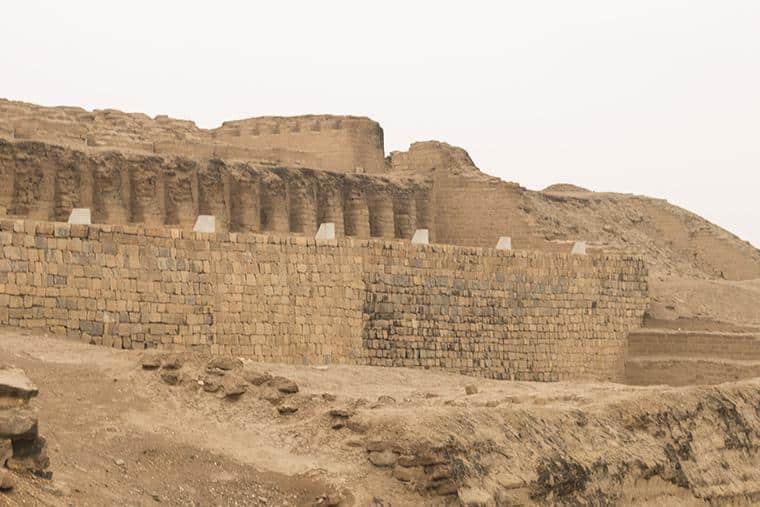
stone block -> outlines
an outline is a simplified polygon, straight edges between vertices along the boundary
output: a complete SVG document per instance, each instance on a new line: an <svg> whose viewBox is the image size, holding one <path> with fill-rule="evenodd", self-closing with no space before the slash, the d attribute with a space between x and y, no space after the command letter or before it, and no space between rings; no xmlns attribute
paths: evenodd
<svg viewBox="0 0 760 507"><path fill-rule="evenodd" d="M193 228L193 232L210 233L215 233L215 216L211 215L199 215L197 218Z"/></svg>
<svg viewBox="0 0 760 507"><path fill-rule="evenodd" d="M496 249L499 250L508 250L506 251L512 250L512 242L511 237L501 236L503 237L500 237L496 245Z"/></svg>
<svg viewBox="0 0 760 507"><path fill-rule="evenodd" d="M575 242L572 248L571 254L574 255L586 255L586 253L587 245L585 241L577 241L579 242Z"/></svg>
<svg viewBox="0 0 760 507"><path fill-rule="evenodd" d="M73 208L68 219L68 223L74 225L91 225L91 210L88 208Z"/></svg>
<svg viewBox="0 0 760 507"><path fill-rule="evenodd" d="M316 240L336 240L335 227L335 223L321 223L315 237Z"/></svg>
<svg viewBox="0 0 760 507"><path fill-rule="evenodd" d="M429 229L417 229L415 232L411 241L411 245L425 245L429 244Z"/></svg>

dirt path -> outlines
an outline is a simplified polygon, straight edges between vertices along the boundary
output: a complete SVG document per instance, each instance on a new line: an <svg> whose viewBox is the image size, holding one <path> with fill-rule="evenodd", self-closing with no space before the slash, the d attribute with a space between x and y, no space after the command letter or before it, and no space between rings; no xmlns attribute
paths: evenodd
<svg viewBox="0 0 760 507"><path fill-rule="evenodd" d="M48 441L55 481L21 481L17 490L0 498L0 505L72 505L83 506L126 505L133 506L166 505L303 505L312 503L330 488L317 479L265 472L213 450L215 442L178 443L174 429L188 423L169 411L161 418L161 403L146 396L146 391L135 384L136 355L3 329L0 333L0 363L12 364L24 369L40 388L40 397L33 403L39 410L40 430ZM213 439L211 432L199 431L197 437ZM136 414L144 414L140 424L129 423L141 418Z"/></svg>

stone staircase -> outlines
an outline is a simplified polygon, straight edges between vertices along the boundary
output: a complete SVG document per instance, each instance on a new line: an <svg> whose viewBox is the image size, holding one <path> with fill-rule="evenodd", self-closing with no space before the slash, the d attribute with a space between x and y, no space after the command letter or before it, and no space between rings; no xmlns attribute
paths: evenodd
<svg viewBox="0 0 760 507"><path fill-rule="evenodd" d="M713 322L712 321L648 321L643 328L629 333L628 355L626 361L626 383L636 385L655 385L664 384L674 386L716 384L756 377L760 377L760 329Z"/></svg>

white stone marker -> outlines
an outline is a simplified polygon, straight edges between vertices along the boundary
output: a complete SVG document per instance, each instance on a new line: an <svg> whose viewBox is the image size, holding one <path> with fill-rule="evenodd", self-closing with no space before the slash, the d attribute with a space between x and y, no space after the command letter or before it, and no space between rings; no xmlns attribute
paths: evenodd
<svg viewBox="0 0 760 507"><path fill-rule="evenodd" d="M512 244L511 237L501 236L503 237L500 237L497 243L496 248L498 250L512 250Z"/></svg>
<svg viewBox="0 0 760 507"><path fill-rule="evenodd" d="M414 245L425 245L429 244L429 229L417 229L415 232L411 242Z"/></svg>
<svg viewBox="0 0 760 507"><path fill-rule="evenodd" d="M586 255L586 246L587 246L585 241L580 241L574 243L571 253L573 255Z"/></svg>
<svg viewBox="0 0 760 507"><path fill-rule="evenodd" d="M69 224L86 225L91 225L91 210L88 208L74 208L71 212L68 221Z"/></svg>
<svg viewBox="0 0 760 507"><path fill-rule="evenodd" d="M198 215L197 219L193 228L193 232L211 233L215 233L215 216L211 215Z"/></svg>
<svg viewBox="0 0 760 507"><path fill-rule="evenodd" d="M335 227L335 223L321 223L315 237L316 240L336 240Z"/></svg>

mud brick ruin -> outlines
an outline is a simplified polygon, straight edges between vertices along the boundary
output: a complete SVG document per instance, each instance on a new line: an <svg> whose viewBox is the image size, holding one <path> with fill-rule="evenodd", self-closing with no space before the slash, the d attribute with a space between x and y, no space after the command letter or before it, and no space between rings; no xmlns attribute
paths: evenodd
<svg viewBox="0 0 760 507"><path fill-rule="evenodd" d="M532 192L481 173L464 150L437 142L418 143L385 157L382 128L367 118L318 116L231 121L214 130L199 129L191 122L107 110L91 112L75 108L48 108L0 100L0 204L9 216L0 223L0 323L42 329L110 347L196 349L269 361L312 364L336 363L439 368L500 379L555 380L586 378L620 380L624 374L629 332L641 326L649 303L648 272L665 270L741 279L760 274L760 258L750 246L726 239L724 232L676 208L642 200L633 211L627 204L636 196L601 198L578 189ZM607 241L618 234L577 222L573 210L586 206L614 214L614 223L652 224L653 241ZM73 208L91 208L93 225L64 225ZM216 234L191 232L198 215L214 216ZM312 239L322 223L335 223L336 240L319 241ZM659 231L689 227L694 233L672 234L668 250L659 247ZM428 229L431 245L411 245L410 239L418 229ZM569 255L575 242L588 242L589 255ZM514 250L496 250L500 237L510 237ZM643 243L650 251L630 248Z"/></svg>

